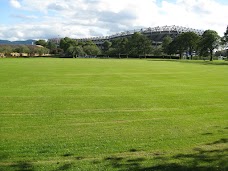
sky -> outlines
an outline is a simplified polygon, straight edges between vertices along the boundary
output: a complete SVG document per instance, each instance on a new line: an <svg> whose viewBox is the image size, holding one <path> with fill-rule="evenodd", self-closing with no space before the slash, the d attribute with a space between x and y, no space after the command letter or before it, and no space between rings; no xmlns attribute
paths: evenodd
<svg viewBox="0 0 228 171"><path fill-rule="evenodd" d="M225 31L228 24L228 0L0 0L0 39L13 41L17 40L38 39L43 39L67 37L74 38L82 38L98 36L105 36L110 35L124 31L158 26L173 25L188 27L196 29L206 30L209 29L217 31L221 37Z"/></svg>

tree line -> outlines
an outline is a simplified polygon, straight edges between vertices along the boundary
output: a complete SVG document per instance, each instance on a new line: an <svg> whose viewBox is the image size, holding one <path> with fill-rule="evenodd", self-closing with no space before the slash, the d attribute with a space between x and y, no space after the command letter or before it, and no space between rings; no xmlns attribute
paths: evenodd
<svg viewBox="0 0 228 171"><path fill-rule="evenodd" d="M40 45L50 49L50 53L54 54L58 54L62 56L63 57L72 57L91 56L95 56L100 55L102 54L102 50L95 44L91 41L79 42L76 40L66 37L61 39L59 45L56 44L50 41L46 42L45 40L39 40L35 42L37 44L35 45Z"/></svg>
<svg viewBox="0 0 228 171"><path fill-rule="evenodd" d="M207 30L200 36L193 32L189 32L183 33L174 38L167 36L164 38L161 45L152 45L152 41L146 36L138 32L128 37L118 38L108 41L109 40L104 41L102 45L98 47L96 44L91 41L79 41L66 37L61 39L59 45L51 41L39 40L35 42L36 45L40 45L39 47L30 45L15 45L17 46L6 45L0 46L0 53L10 54L12 52L33 54L37 53L41 55L47 53L58 55L65 57L79 57L94 56L119 57L138 57L140 58L148 56L157 56L178 55L181 60L184 54L190 58L188 59L193 59L193 55L201 56L205 57L210 56L210 60L213 60L213 53L215 49L219 46L223 46L223 48L228 50L228 26L226 30L223 37L219 37L218 33L213 30ZM227 50L226 51L226 57L228 54Z"/></svg>
<svg viewBox="0 0 228 171"><path fill-rule="evenodd" d="M45 47L41 47L30 45L0 45L0 53L2 53L6 55L4 56L9 56L12 54L10 53L28 54L30 56L34 56L32 55L37 54L41 56L44 54L49 54L49 49Z"/></svg>
<svg viewBox="0 0 228 171"><path fill-rule="evenodd" d="M210 56L210 60L213 60L213 52L219 45L223 44L227 44L227 30L222 40L216 31L210 30L206 30L201 37L193 32L189 32L183 33L179 35L173 39L169 36L166 36L163 40L162 44L158 46L152 46L152 43L150 39L144 35L139 33L134 33L131 37L127 38L119 38L114 40L110 42L106 40L103 45L104 47L104 54L113 56L111 55L120 54L118 55L124 54L127 56L139 56L153 55L157 56L168 55L174 55L179 54L180 60L184 54L188 55L192 60L193 55L204 56Z"/></svg>
<svg viewBox="0 0 228 171"><path fill-rule="evenodd" d="M194 55L208 57L206 56L210 56L210 60L213 60L213 53L215 49L222 45L227 47L228 42L227 33L227 29L222 39L215 30L207 30L200 36L193 32L189 32L183 33L179 35L173 39L169 36L165 37L161 45L155 46L152 45L152 41L146 36L142 34L137 32L130 36L129 37L117 38L110 41L107 40L103 42L102 46L100 48L95 44L91 41L87 41L83 42L74 40L67 37L61 39L59 46L60 51L66 56L74 57L87 56L95 56L100 55L113 57L115 56L122 57L120 56L131 57L145 57L148 55L158 56L167 55L177 55L178 53L180 60L183 56L183 54L187 55L191 60ZM54 45L50 46L52 43L41 40L35 43L48 47L46 48L54 47Z"/></svg>

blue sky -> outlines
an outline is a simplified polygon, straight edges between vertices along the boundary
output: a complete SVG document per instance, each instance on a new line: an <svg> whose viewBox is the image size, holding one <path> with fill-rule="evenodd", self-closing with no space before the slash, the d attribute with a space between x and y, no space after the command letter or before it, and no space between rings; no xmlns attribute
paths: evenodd
<svg viewBox="0 0 228 171"><path fill-rule="evenodd" d="M11 25L19 23L22 21L23 17L28 16L38 16L41 20L43 15L44 16L43 12L42 12L35 10L29 10L20 8L16 8L11 5L10 0L0 0L0 13L1 11L0 20L0 24L7 24ZM20 2L19 0L18 2Z"/></svg>
<svg viewBox="0 0 228 171"><path fill-rule="evenodd" d="M66 36L74 38L111 35L119 32L141 28L169 25L175 25L189 27L202 30L211 29L216 31L222 36L228 24L228 0L114 0L32 0L0 0L0 39L13 40L40 39L46 39L56 37L64 37Z"/></svg>

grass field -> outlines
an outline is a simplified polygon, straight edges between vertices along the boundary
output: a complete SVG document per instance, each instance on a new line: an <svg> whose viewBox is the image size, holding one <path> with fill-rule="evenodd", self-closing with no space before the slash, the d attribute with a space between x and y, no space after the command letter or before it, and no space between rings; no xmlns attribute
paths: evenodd
<svg viewBox="0 0 228 171"><path fill-rule="evenodd" d="M30 58L26 59L0 59L0 170L84 170L147 170L228 170L228 62L200 62L192 61L188 62L172 61L147 60L89 59L61 59Z"/></svg>

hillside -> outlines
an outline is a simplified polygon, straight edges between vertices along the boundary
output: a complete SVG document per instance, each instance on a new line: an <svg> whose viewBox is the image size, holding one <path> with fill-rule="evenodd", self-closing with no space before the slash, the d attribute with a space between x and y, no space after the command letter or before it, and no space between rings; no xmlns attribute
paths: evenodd
<svg viewBox="0 0 228 171"><path fill-rule="evenodd" d="M4 40L0 40L0 44L10 44L17 45L21 44L28 45L32 45L34 41L35 42L37 40L32 40L18 41L12 41Z"/></svg>

